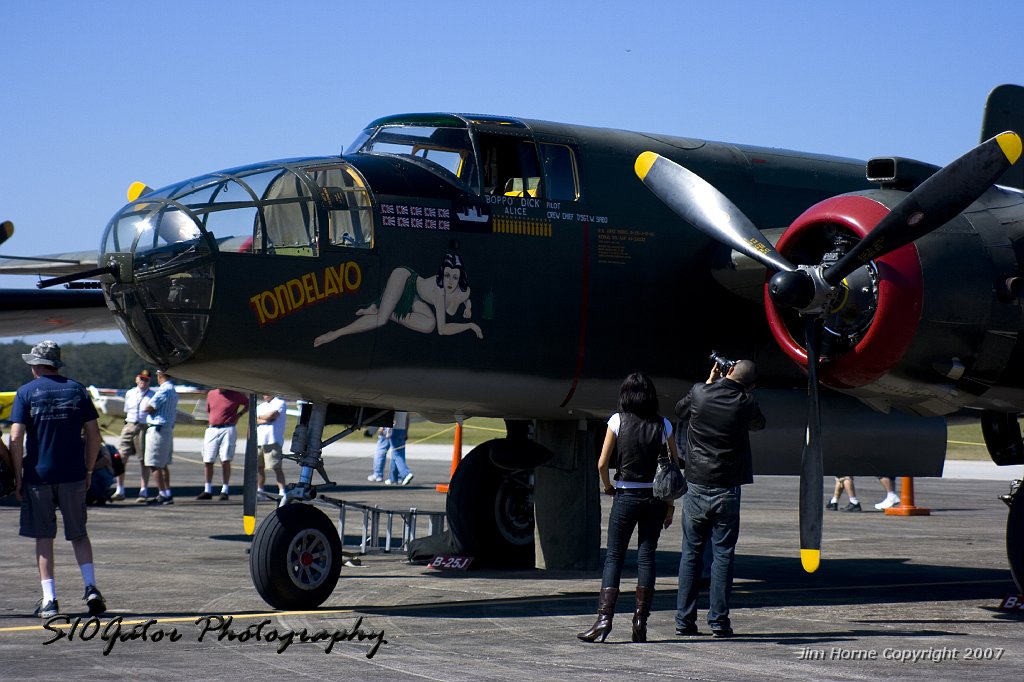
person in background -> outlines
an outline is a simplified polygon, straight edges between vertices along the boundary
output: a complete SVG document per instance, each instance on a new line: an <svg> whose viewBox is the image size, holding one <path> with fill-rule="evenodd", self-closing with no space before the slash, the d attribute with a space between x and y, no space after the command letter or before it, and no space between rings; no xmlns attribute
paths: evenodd
<svg viewBox="0 0 1024 682"><path fill-rule="evenodd" d="M895 491L895 477L891 476L879 476L878 479L886 493L885 498L873 506L878 510L884 510L900 504L901 500Z"/></svg>
<svg viewBox="0 0 1024 682"><path fill-rule="evenodd" d="M63 366L59 345L48 339L35 346L21 358L31 367L33 379L18 389L11 411L10 451L14 462L16 496L21 504L20 535L35 539L35 552L43 596L38 602L35 615L45 619L58 615L59 610L54 571L54 539L56 535L56 510L60 509L66 538L71 544L85 584L84 600L91 615L98 615L106 611L106 603L96 584L92 546L87 530L86 492L90 485L96 458L101 443L96 410L84 386L60 374L58 370Z"/></svg>
<svg viewBox="0 0 1024 682"><path fill-rule="evenodd" d="M383 482L387 485L408 485L415 477L406 464L406 445L409 417L407 412L397 410L394 414L393 426L379 429L377 446L373 462L373 470L367 480L374 482ZM383 480L383 472L386 459L389 451L391 455L391 464L388 478Z"/></svg>
<svg viewBox="0 0 1024 682"><path fill-rule="evenodd" d="M147 425L145 457L146 470L140 497L151 504L173 504L173 498L170 486L170 474L169 467L172 461L173 445L173 431L176 419L178 398L172 378L166 371L157 369L158 388L145 407L147 415ZM146 478L151 470L158 490L156 495L149 497L147 493L148 482Z"/></svg>
<svg viewBox="0 0 1024 682"><path fill-rule="evenodd" d="M144 464L146 423L145 405L155 392L150 388L151 378L148 369L143 369L135 376L135 386L127 391L124 398L125 424L120 434L119 449L126 468L129 458L133 455L138 456L140 468L140 488L144 488L147 477ZM110 500L121 501L125 499L124 479L126 474L124 472L117 476L117 488Z"/></svg>
<svg viewBox="0 0 1024 682"><path fill-rule="evenodd" d="M231 465L236 450L237 436L237 421L248 409L248 397L241 392L220 388L215 388L207 393L208 428L205 430L202 456L204 464L205 490L194 499L201 500L212 500L212 479L215 459L219 459L222 466L222 485L219 497L219 501L229 501Z"/></svg>
<svg viewBox="0 0 1024 682"><path fill-rule="evenodd" d="M825 508L832 511L859 512L862 510L855 489L854 480L852 476L836 476L833 496ZM841 499L844 489L848 496L848 504L841 508L837 505Z"/></svg>
<svg viewBox="0 0 1024 682"><path fill-rule="evenodd" d="M257 407L257 441L259 448L258 469L258 495L266 498L265 485L265 468L269 466L274 472L278 487L279 494L284 494L286 482L283 470L283 450L286 421L286 403L281 397L264 394L263 401Z"/></svg>

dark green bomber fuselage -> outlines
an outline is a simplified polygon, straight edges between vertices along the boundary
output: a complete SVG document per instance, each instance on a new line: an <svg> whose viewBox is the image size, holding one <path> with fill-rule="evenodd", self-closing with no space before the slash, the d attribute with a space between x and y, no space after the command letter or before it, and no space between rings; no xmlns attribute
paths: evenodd
<svg viewBox="0 0 1024 682"><path fill-rule="evenodd" d="M574 200L486 193L444 180L421 165L393 155L352 154L341 157L363 177L372 197L373 247L356 249L330 243L323 229L314 257L211 249L204 258L213 289L208 315L202 308L203 330L186 351L167 352L128 333L137 351L187 380L334 403L406 409L438 416L471 415L547 418L606 415L615 403L619 383L630 371L641 370L654 376L666 406L707 373L710 350L758 361L762 387L798 388L807 380L779 351L765 322L763 306L735 296L716 282L711 269L728 266L730 250L684 224L637 180L632 164L639 153L648 149L680 162L719 188L762 229L785 227L807 207L827 197L868 187L861 161L529 120L463 117L474 138L488 134L572 149L580 195ZM459 256L468 281L469 317L463 307L447 317L452 325L478 325L479 332L463 327L449 335L409 328L395 317L380 326L314 347L316 337L349 324L380 300L390 278L433 280L451 253ZM420 291L402 292L422 308ZM409 121L413 117L392 117L384 121Z"/></svg>

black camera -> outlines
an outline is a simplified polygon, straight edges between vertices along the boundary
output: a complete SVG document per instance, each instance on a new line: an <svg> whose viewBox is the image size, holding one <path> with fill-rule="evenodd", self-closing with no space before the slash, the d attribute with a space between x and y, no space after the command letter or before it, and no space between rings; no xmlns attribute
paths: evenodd
<svg viewBox="0 0 1024 682"><path fill-rule="evenodd" d="M725 374L735 365L737 361L729 359L718 353L718 351L712 350L710 357L711 362L717 365L722 373Z"/></svg>

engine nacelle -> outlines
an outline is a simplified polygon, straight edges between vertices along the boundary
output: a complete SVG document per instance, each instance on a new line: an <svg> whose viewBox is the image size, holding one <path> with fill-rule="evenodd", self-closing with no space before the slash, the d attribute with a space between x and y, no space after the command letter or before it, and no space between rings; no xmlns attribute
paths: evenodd
<svg viewBox="0 0 1024 682"><path fill-rule="evenodd" d="M821 382L885 412L893 407L922 415L944 415L970 404L1008 410L1019 395L1005 395L1006 387L998 385L1005 369L1022 353L1018 347L1022 307L1007 283L1021 271L1013 244L1024 237L1024 203L1020 192L997 187L941 228L858 269L843 281L834 304L824 318ZM831 198L806 210L781 237L776 248L797 265L825 262L842 251L842 244L861 239L906 195L901 190L877 190ZM765 291L765 303L769 325L778 344L793 361L806 369L807 357L803 344L803 324L796 312L775 306Z"/></svg>

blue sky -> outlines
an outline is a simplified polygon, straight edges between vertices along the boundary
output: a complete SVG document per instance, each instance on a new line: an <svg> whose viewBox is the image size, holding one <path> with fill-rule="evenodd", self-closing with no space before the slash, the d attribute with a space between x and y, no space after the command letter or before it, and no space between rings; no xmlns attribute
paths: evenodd
<svg viewBox="0 0 1024 682"><path fill-rule="evenodd" d="M784 2L690 1L617 3L520 1L512 3L246 1L150 3L145 2L0 1L0 218L15 222L16 237L0 247L0 254L32 255L96 248L107 220L125 201L126 187L136 179L155 187L220 168L283 157L339 152L372 119L391 112L448 110L514 115L868 158L893 154L945 164L977 143L985 95L999 82L1023 82L1018 34L1024 19L1024 3L1014 0L967 3L951 0L838 3L803 0ZM118 340L119 334L62 336L73 342ZM9 277L0 286L25 286Z"/></svg>

